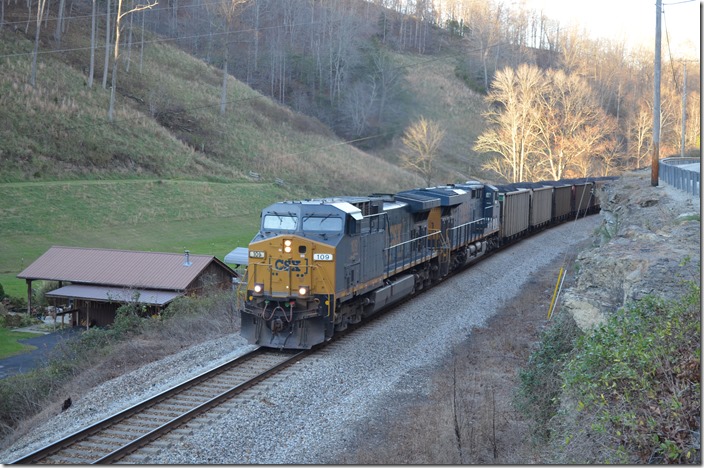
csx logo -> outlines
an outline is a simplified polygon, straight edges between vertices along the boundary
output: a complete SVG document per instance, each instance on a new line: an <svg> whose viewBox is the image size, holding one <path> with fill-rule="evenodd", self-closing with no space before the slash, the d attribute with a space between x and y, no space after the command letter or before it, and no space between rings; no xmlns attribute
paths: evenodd
<svg viewBox="0 0 704 468"><path fill-rule="evenodd" d="M274 265L274 269L279 271L283 271L300 272L301 270L300 266L301 262L300 260L287 260L277 259Z"/></svg>

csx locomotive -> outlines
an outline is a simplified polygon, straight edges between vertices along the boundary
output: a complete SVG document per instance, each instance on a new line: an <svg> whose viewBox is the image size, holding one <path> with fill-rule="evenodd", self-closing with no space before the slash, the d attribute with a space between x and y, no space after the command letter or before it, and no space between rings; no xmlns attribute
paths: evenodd
<svg viewBox="0 0 704 468"><path fill-rule="evenodd" d="M508 242L576 214L598 211L595 187L609 178L497 186L474 181L437 187L415 189L392 194L377 194L365 197L344 197L274 203L262 211L260 230L248 247L247 290L241 316L241 334L251 343L277 348L306 349L330 339L335 333L437 282L454 270ZM562 213L565 202L569 205L569 211Z"/></svg>

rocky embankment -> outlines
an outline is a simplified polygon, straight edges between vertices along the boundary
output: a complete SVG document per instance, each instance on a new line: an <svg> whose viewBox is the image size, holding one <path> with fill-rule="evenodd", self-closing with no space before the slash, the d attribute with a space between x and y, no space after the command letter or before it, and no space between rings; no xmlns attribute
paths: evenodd
<svg viewBox="0 0 704 468"><path fill-rule="evenodd" d="M700 199L662 183L657 188L650 185L650 171L627 174L604 188L601 198L603 220L598 232L599 239L594 248L581 252L577 258L578 270L575 285L564 292L561 307L570 313L582 330L599 323L626 303L640 299L650 293L666 298L678 298L688 289L687 282L700 283L701 255Z"/></svg>

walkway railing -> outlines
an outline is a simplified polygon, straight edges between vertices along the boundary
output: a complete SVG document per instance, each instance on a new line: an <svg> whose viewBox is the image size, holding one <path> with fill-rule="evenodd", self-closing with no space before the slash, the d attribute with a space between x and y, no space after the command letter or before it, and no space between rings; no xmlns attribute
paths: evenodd
<svg viewBox="0 0 704 468"><path fill-rule="evenodd" d="M699 196L700 192L700 172L696 171L692 171L678 166L700 163L700 158L678 158L667 158L660 160L659 171L659 179L679 189L695 196Z"/></svg>

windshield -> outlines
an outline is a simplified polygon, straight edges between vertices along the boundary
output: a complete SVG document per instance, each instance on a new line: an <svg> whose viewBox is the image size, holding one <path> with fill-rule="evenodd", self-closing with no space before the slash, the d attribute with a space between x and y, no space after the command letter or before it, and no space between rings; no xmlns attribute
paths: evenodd
<svg viewBox="0 0 704 468"><path fill-rule="evenodd" d="M343 223L341 218L337 217L320 217L312 216L303 219L303 230L306 231L331 232L341 232L343 228Z"/></svg>
<svg viewBox="0 0 704 468"><path fill-rule="evenodd" d="M267 231L278 230L286 230L295 231L297 226L298 218L295 216L287 215L283 215L269 214L264 216L263 223L263 230Z"/></svg>

